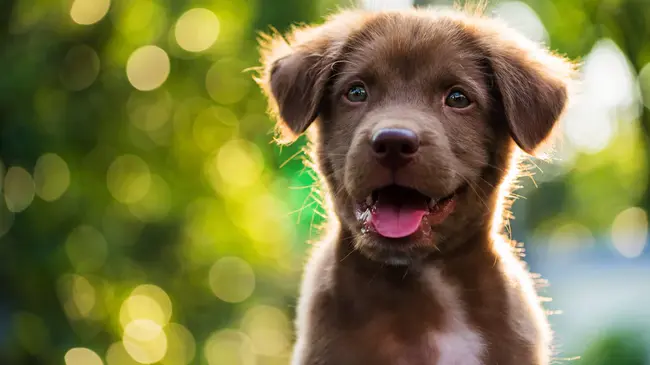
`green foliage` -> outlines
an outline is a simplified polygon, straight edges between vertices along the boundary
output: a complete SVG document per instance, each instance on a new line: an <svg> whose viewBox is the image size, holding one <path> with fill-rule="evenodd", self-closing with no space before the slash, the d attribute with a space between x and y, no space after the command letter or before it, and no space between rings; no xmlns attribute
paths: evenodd
<svg viewBox="0 0 650 365"><path fill-rule="evenodd" d="M578 364L593 365L609 365L613 364L630 365L644 365L650 363L650 357L647 350L647 340L642 337L639 332L623 330L624 331L615 331L596 341L593 344L584 354Z"/></svg>

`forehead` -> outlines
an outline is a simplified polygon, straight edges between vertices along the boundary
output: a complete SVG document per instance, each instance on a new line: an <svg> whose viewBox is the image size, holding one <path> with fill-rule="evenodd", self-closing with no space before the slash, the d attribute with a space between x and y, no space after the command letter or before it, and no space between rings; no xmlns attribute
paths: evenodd
<svg viewBox="0 0 650 365"><path fill-rule="evenodd" d="M422 78L453 82L458 79L474 79L480 76L482 62L484 58L473 33L469 32L461 21L444 17L436 18L399 14L387 14L370 20L358 31L350 36L347 42L343 65L343 75L356 76L387 81L407 81Z"/></svg>

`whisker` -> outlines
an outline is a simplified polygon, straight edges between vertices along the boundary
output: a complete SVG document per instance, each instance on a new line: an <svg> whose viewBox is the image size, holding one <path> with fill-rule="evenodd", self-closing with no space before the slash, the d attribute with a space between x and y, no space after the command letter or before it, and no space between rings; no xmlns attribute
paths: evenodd
<svg viewBox="0 0 650 365"><path fill-rule="evenodd" d="M316 202L312 202L310 203L305 205L305 203L298 209L294 211L289 213L289 215L293 214L298 213L298 216L296 220L296 224L298 224L300 221L303 210L310 207L315 204L316 204ZM305 200L306 202L306 199Z"/></svg>
<svg viewBox="0 0 650 365"><path fill-rule="evenodd" d="M313 188L316 187L317 183L313 183L315 184L312 184L304 186L289 186L288 189L293 190L301 190L309 188Z"/></svg>
<svg viewBox="0 0 650 365"><path fill-rule="evenodd" d="M342 262L352 254L356 249L353 244L353 246L349 253L340 260L339 262Z"/></svg>
<svg viewBox="0 0 650 365"><path fill-rule="evenodd" d="M297 151L291 156L281 164L280 164L278 168L281 169L287 164L300 154L304 152L303 149L300 149Z"/></svg>
<svg viewBox="0 0 650 365"><path fill-rule="evenodd" d="M310 220L309 236L309 240L312 240L312 236L314 228L314 219L316 215L314 214L312 214L311 221ZM312 211L315 212L315 210Z"/></svg>
<svg viewBox="0 0 650 365"><path fill-rule="evenodd" d="M478 198L488 211L490 209L487 203L484 198L486 198L480 194L476 189L472 181L459 174L456 176L460 176L468 185L474 192Z"/></svg>

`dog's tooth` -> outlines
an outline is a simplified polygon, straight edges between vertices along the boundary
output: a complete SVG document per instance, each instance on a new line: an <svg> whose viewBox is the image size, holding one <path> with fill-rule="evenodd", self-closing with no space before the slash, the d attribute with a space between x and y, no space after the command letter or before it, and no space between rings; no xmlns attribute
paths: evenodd
<svg viewBox="0 0 650 365"><path fill-rule="evenodd" d="M366 199L365 203L369 206L373 205L373 200L372 195L369 195Z"/></svg>
<svg viewBox="0 0 650 365"><path fill-rule="evenodd" d="M437 202L434 198L430 199L429 203L429 207L430 209L434 209L437 204Z"/></svg>

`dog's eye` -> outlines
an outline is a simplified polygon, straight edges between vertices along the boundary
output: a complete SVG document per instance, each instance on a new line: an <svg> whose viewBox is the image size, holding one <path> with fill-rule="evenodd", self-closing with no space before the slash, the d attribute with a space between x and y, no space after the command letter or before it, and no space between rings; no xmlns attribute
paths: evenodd
<svg viewBox="0 0 650 365"><path fill-rule="evenodd" d="M351 102L363 102L367 100L368 94L366 90L363 86L359 85L354 85L356 86L353 86L349 89L348 90L346 94L346 98Z"/></svg>
<svg viewBox="0 0 650 365"><path fill-rule="evenodd" d="M446 105L453 108L457 108L461 109L470 106L471 102L467 96L462 92L458 90L452 90L448 95L445 100Z"/></svg>

